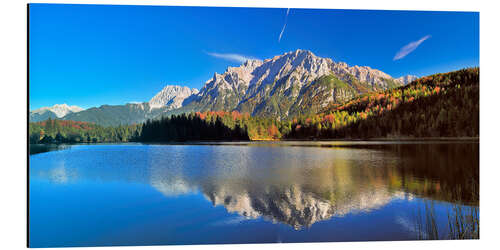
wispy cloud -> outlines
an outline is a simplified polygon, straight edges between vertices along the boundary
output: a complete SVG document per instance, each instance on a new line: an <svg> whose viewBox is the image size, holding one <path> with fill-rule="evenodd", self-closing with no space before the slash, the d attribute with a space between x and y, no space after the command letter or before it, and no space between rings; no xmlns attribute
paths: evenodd
<svg viewBox="0 0 500 250"><path fill-rule="evenodd" d="M248 60L253 60L258 59L253 57L238 54L224 53L206 52L205 53L207 54L214 57L224 59L230 61L238 62L239 63L243 63L247 61Z"/></svg>
<svg viewBox="0 0 500 250"><path fill-rule="evenodd" d="M288 15L289 15L290 8L288 8L286 14L285 18L285 22L279 35L278 41L279 43L281 39L287 24Z"/></svg>
<svg viewBox="0 0 500 250"><path fill-rule="evenodd" d="M430 35L427 35L416 41L411 42L408 44L402 47L396 54L393 59L393 61L395 61L403 58L412 52L423 42L431 37Z"/></svg>

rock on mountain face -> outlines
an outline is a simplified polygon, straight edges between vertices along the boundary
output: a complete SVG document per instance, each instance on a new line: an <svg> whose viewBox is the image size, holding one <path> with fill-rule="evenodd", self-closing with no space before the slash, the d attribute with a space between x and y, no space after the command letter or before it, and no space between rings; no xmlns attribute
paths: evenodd
<svg viewBox="0 0 500 250"><path fill-rule="evenodd" d="M222 74L215 73L212 79L208 80L198 94L192 96L186 99L184 107L177 111L187 112L192 111L221 110L236 110L254 115L274 116L282 118L316 111L332 102L342 102L368 91L381 90L402 85L402 81L397 80L381 71L367 67L355 66L351 67L342 62L335 62L331 59L318 57L308 50L296 50L264 60L250 60L238 67L230 67Z"/></svg>
<svg viewBox="0 0 500 250"><path fill-rule="evenodd" d="M167 85L149 101L149 105L150 109L160 108L164 107L168 110L179 108L181 107L184 100L188 97L199 92L197 89L191 89L187 87L184 87L176 85Z"/></svg>
<svg viewBox="0 0 500 250"><path fill-rule="evenodd" d="M418 79L418 77L413 75L405 75L407 76L403 76L395 79L397 80L395 81L398 81L402 83L404 85L408 84L417 79Z"/></svg>
<svg viewBox="0 0 500 250"><path fill-rule="evenodd" d="M31 111L30 114L29 120L33 122L42 121L50 118L53 119L57 118L61 118L68 114L72 113L76 113L84 110L84 109L77 106L70 106L66 104L55 104L54 106L50 107L44 107Z"/></svg>

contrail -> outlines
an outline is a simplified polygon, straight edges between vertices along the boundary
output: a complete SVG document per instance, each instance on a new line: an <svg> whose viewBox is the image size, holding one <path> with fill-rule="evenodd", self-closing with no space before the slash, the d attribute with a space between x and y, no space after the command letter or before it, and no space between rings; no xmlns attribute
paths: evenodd
<svg viewBox="0 0 500 250"><path fill-rule="evenodd" d="M205 53L207 54L214 57L223 59L240 63L243 63L247 61L248 60L253 60L258 59L253 57L238 54L224 53L206 52Z"/></svg>
<svg viewBox="0 0 500 250"><path fill-rule="evenodd" d="M403 58L412 52L423 42L431 37L430 35L427 35L416 41L411 42L400 49L394 57L393 60L394 61L398 60Z"/></svg>
<svg viewBox="0 0 500 250"><path fill-rule="evenodd" d="M283 27L279 35L279 37L278 41L279 43L281 39L287 24L288 15L290 10L290 8L288 8L286 13L285 22Z"/></svg>

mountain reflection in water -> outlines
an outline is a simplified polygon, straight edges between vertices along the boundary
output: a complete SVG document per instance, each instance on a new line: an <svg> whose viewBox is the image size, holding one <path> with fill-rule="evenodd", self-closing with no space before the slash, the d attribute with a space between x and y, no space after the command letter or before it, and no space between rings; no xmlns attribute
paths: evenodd
<svg viewBox="0 0 500 250"><path fill-rule="evenodd" d="M54 182L69 183L83 180L114 181L148 183L168 198L199 192L215 206L224 206L228 212L238 214L248 219L260 218L289 225L298 230L312 225L317 222L356 213L365 213L382 207L395 199L410 200L415 197L478 206L479 143L440 143L435 144L348 144L331 147L306 147L294 146L280 147L239 145L210 146L198 145L132 145L80 146L72 148L70 153L62 151L40 154L32 162L48 157L54 160L53 165L31 167L31 175ZM88 154L92 154L93 162L88 161Z"/></svg>

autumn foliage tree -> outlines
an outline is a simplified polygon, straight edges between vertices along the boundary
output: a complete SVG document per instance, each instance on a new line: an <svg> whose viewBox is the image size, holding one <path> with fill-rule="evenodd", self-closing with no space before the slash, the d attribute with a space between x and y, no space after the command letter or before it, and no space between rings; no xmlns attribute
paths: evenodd
<svg viewBox="0 0 500 250"><path fill-rule="evenodd" d="M325 139L350 138L409 137L479 137L479 68L470 68L443 74L438 74L421 78L405 86L376 93L369 93L351 100L343 104L334 104L320 113L307 117L300 117L292 123L292 130L283 137L290 139L320 138Z"/></svg>

